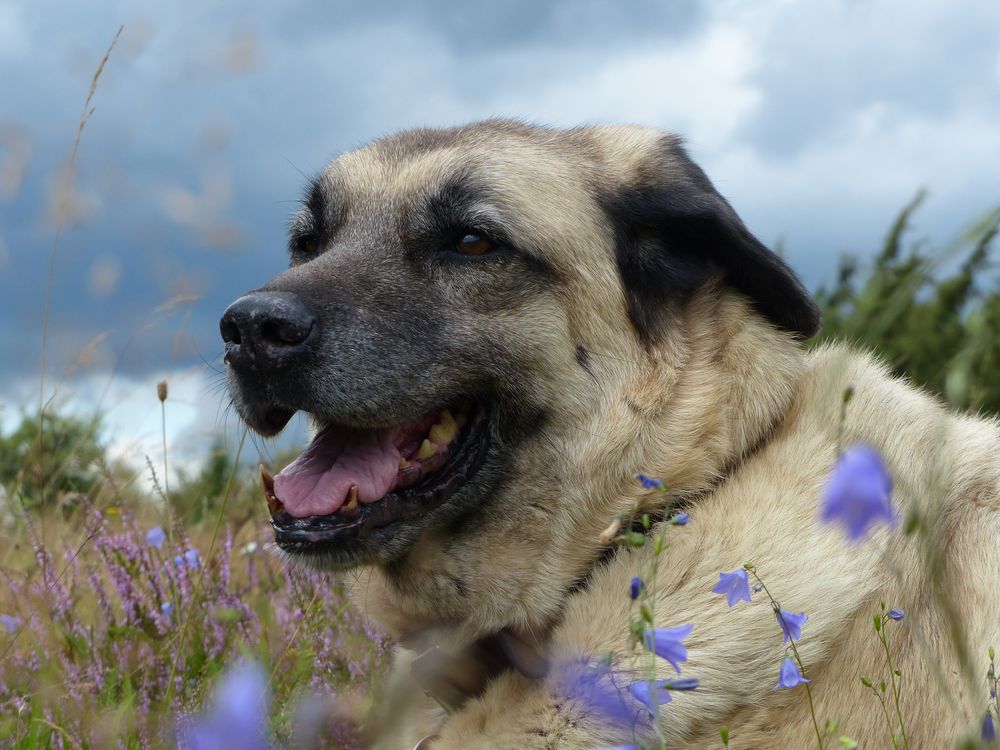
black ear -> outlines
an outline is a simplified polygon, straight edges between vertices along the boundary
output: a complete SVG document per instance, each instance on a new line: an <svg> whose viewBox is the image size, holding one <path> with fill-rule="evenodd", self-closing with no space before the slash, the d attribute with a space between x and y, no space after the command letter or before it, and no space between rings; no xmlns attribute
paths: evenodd
<svg viewBox="0 0 1000 750"><path fill-rule="evenodd" d="M629 312L642 340L654 342L667 322L672 305L687 298L715 273L721 273L729 286L746 295L757 310L777 326L806 340L820 329L821 317L818 307L787 264L752 235L726 200L719 194L703 171L692 161L675 137L665 136L660 153L638 178L636 184L620 187L612 194L605 192L600 200L614 227L616 260L628 301Z"/></svg>

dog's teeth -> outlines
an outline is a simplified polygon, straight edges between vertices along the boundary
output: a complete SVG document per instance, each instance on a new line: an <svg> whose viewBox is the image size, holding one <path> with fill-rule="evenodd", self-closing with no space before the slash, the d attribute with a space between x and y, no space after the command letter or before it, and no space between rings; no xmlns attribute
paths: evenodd
<svg viewBox="0 0 1000 750"><path fill-rule="evenodd" d="M416 459L425 459L433 456L436 452L436 445L428 439L425 438L421 444L416 455Z"/></svg>
<svg viewBox="0 0 1000 750"><path fill-rule="evenodd" d="M429 435L430 439L439 444L444 445L448 445L454 438L457 433L457 425L453 422L449 425L435 424L430 430Z"/></svg>
<svg viewBox="0 0 1000 750"><path fill-rule="evenodd" d="M405 469L410 468L411 464L408 460L404 458L400 458L399 469Z"/></svg>
<svg viewBox="0 0 1000 750"><path fill-rule="evenodd" d="M259 467L262 484L265 490L265 491L273 493L274 485L273 478L263 464L260 464Z"/></svg>
<svg viewBox="0 0 1000 750"><path fill-rule="evenodd" d="M455 437L458 431L458 424L449 409L443 409L440 414L438 422L431 427L429 435L432 440L437 443L443 445L448 445Z"/></svg>
<svg viewBox="0 0 1000 750"><path fill-rule="evenodd" d="M283 505L277 498L274 493L274 482L273 478L262 463L259 467L262 485L269 510L272 516L283 510Z"/></svg>
<svg viewBox="0 0 1000 750"><path fill-rule="evenodd" d="M343 506L343 508L349 511L355 509L358 504L358 489L357 485L352 485L347 496L347 501Z"/></svg>

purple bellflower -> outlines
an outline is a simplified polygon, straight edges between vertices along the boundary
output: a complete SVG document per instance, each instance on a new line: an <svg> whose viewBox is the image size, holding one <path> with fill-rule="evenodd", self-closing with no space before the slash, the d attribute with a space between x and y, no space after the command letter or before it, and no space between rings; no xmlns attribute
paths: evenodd
<svg viewBox="0 0 1000 750"><path fill-rule="evenodd" d="M644 584L641 578L637 577L633 577L630 584L630 598L633 600L637 599L644 588Z"/></svg>
<svg viewBox="0 0 1000 750"><path fill-rule="evenodd" d="M873 448L863 445L854 445L839 458L826 487L821 516L824 522L838 522L843 525L851 541L857 543L865 537L871 527L881 522L891 525L895 525L896 517L890 502L893 486L892 480L880 456Z"/></svg>
<svg viewBox="0 0 1000 750"><path fill-rule="evenodd" d="M628 689L631 694L648 708L651 712L656 713L658 706L671 702L671 697L666 686L667 680L657 680L652 686L654 689L651 696L651 684L647 681L641 681L631 684Z"/></svg>
<svg viewBox="0 0 1000 750"><path fill-rule="evenodd" d="M783 642L787 643L789 639L798 640L801 638L801 627L808 621L808 616L804 613L795 613L782 609L776 613L776 617L783 633L784 638Z"/></svg>
<svg viewBox="0 0 1000 750"><path fill-rule="evenodd" d="M19 618L5 614L0 614L0 626L2 626L9 632L13 632L21 626L21 621Z"/></svg>
<svg viewBox="0 0 1000 750"><path fill-rule="evenodd" d="M889 611L888 616L892 619L896 621L900 621L904 619L905 614L903 610L899 609L893 609Z"/></svg>
<svg viewBox="0 0 1000 750"><path fill-rule="evenodd" d="M204 714L186 722L180 728L180 745L189 750L269 750L267 737L268 703L267 675L255 664L243 663L225 674L213 692L208 711Z"/></svg>
<svg viewBox="0 0 1000 750"><path fill-rule="evenodd" d="M663 482L661 480L642 474L637 474L635 477L638 482L647 490L662 490L664 486Z"/></svg>
<svg viewBox="0 0 1000 750"><path fill-rule="evenodd" d="M751 602L748 572L744 569L739 569L730 573L720 573L720 578L717 584L713 587L712 592L725 595L728 606L732 607L741 600Z"/></svg>
<svg viewBox="0 0 1000 750"><path fill-rule="evenodd" d="M613 725L622 727L631 726L634 720L634 708L627 699L624 687L619 688L615 681L615 675L609 663L602 661L593 663L583 659L575 659L553 665L553 683L558 694L578 704L585 714L596 714Z"/></svg>
<svg viewBox="0 0 1000 750"><path fill-rule="evenodd" d="M795 662L791 657L786 657L783 662L781 667L778 681L774 689L782 689L793 688L801 684L812 682L802 675Z"/></svg>
<svg viewBox="0 0 1000 750"><path fill-rule="evenodd" d="M984 743L995 743L996 739L996 731L992 712L988 710L984 718L981 733L981 738Z"/></svg>
<svg viewBox="0 0 1000 750"><path fill-rule="evenodd" d="M161 526L155 526L148 531L145 537L145 540L147 544L157 549L160 549L166 539L166 535Z"/></svg>
<svg viewBox="0 0 1000 750"><path fill-rule="evenodd" d="M687 661L687 650L683 643L684 639L688 637L694 627L691 623L673 628L664 628L649 630L645 632L645 644L648 650L652 651L658 656L668 661L679 674L680 670L679 663Z"/></svg>

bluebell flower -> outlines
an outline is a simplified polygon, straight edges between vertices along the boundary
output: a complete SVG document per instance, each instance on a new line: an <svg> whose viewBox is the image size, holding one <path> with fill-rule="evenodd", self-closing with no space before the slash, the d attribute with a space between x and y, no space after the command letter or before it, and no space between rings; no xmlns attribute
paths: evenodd
<svg viewBox="0 0 1000 750"><path fill-rule="evenodd" d="M680 670L679 663L687 661L687 650L683 643L684 639L690 634L693 628L692 623L677 627L647 630L645 634L645 642L646 648L652 651L658 656L668 661L679 674Z"/></svg>
<svg viewBox="0 0 1000 750"><path fill-rule="evenodd" d="M671 525L686 526L690 519L688 513L678 513L673 516L670 520Z"/></svg>
<svg viewBox="0 0 1000 750"><path fill-rule="evenodd" d="M987 711L983 721L981 734L981 738L984 743L992 743L996 741L996 731L993 716L991 711Z"/></svg>
<svg viewBox="0 0 1000 750"><path fill-rule="evenodd" d="M641 578L637 577L633 577L630 584L630 598L633 600L637 599L644 587L644 584Z"/></svg>
<svg viewBox="0 0 1000 750"><path fill-rule="evenodd" d="M662 490L664 486L663 482L661 480L653 478L643 474L637 474L635 477L638 482L647 490Z"/></svg>
<svg viewBox="0 0 1000 750"><path fill-rule="evenodd" d="M743 568L730 573L721 573L718 583L713 587L712 592L726 595L728 607L732 607L741 600L751 602L748 572Z"/></svg>
<svg viewBox="0 0 1000 750"><path fill-rule="evenodd" d="M783 642L787 643L789 639L798 640L801 638L801 627L808 621L808 616L804 613L795 613L782 609L775 615L783 633L784 638Z"/></svg>
<svg viewBox="0 0 1000 750"><path fill-rule="evenodd" d="M826 522L837 521L844 526L850 539L854 542L861 541L872 526L880 522L893 526L897 521L890 502L893 485L892 480L879 454L869 446L857 445L847 451L839 458L827 484L822 510L822 520Z"/></svg>
<svg viewBox="0 0 1000 750"><path fill-rule="evenodd" d="M21 620L14 616L4 614L0 614L0 624L9 632L13 632L19 628L21 624Z"/></svg>
<svg viewBox="0 0 1000 750"><path fill-rule="evenodd" d="M900 621L904 619L905 614L903 610L899 609L893 609L889 611L888 616L892 619L896 621Z"/></svg>
<svg viewBox="0 0 1000 750"><path fill-rule="evenodd" d="M641 681L631 684L628 689L631 694L648 708L652 713L656 713L658 706L668 703L672 700L666 685L667 680L658 680L653 685L653 695L651 695L651 684L647 681Z"/></svg>
<svg viewBox="0 0 1000 750"><path fill-rule="evenodd" d="M266 674L255 664L243 663L225 674L213 692L207 712L182 723L179 729L180 744L190 750L268 750L267 725L269 713L269 700Z"/></svg>
<svg viewBox="0 0 1000 750"><path fill-rule="evenodd" d="M166 539L166 535L163 529L159 526L155 526L148 531L145 537L146 543L155 548L160 549Z"/></svg>
<svg viewBox="0 0 1000 750"><path fill-rule="evenodd" d="M163 602L161 605L161 611L165 616L169 617L172 615L174 608L173 604L169 602Z"/></svg>
<svg viewBox="0 0 1000 750"><path fill-rule="evenodd" d="M790 657L786 657L783 662L781 667L778 681L774 689L793 688L800 684L812 682L802 676L794 660Z"/></svg>
<svg viewBox="0 0 1000 750"><path fill-rule="evenodd" d="M554 664L552 673L554 689L561 696L578 704L584 714L595 714L605 721L620 727L631 727L635 722L634 706L627 698L624 687L620 689L615 683L614 674L608 661L594 663L582 658Z"/></svg>

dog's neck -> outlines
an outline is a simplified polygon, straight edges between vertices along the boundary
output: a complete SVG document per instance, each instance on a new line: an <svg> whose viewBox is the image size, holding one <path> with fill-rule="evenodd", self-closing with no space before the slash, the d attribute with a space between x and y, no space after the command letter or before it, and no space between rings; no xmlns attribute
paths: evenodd
<svg viewBox="0 0 1000 750"><path fill-rule="evenodd" d="M630 426L643 440L637 440L631 463L640 472L660 478L673 494L690 496L709 490L740 460L758 448L787 413L805 369L805 351L789 336L748 311L749 304L741 297L725 289L707 290L679 313L677 322L659 345L648 352L648 364L624 387L620 399L641 408Z"/></svg>
<svg viewBox="0 0 1000 750"><path fill-rule="evenodd" d="M402 638L425 632L454 643L472 643L506 628L538 644L559 617L564 600L608 550L598 539L617 514L662 510L665 505L691 502L717 485L739 461L763 443L788 410L805 366L805 356L799 344L748 310L748 302L730 292L711 287L677 312L676 322L657 345L623 350L592 364L592 375L601 385L599 399L586 409L548 425L535 451L522 451L496 510L484 515L476 532L453 536L444 531L426 534L404 563L394 571L373 570L359 581L369 613ZM637 472L663 479L668 495L647 492L633 479Z"/></svg>

